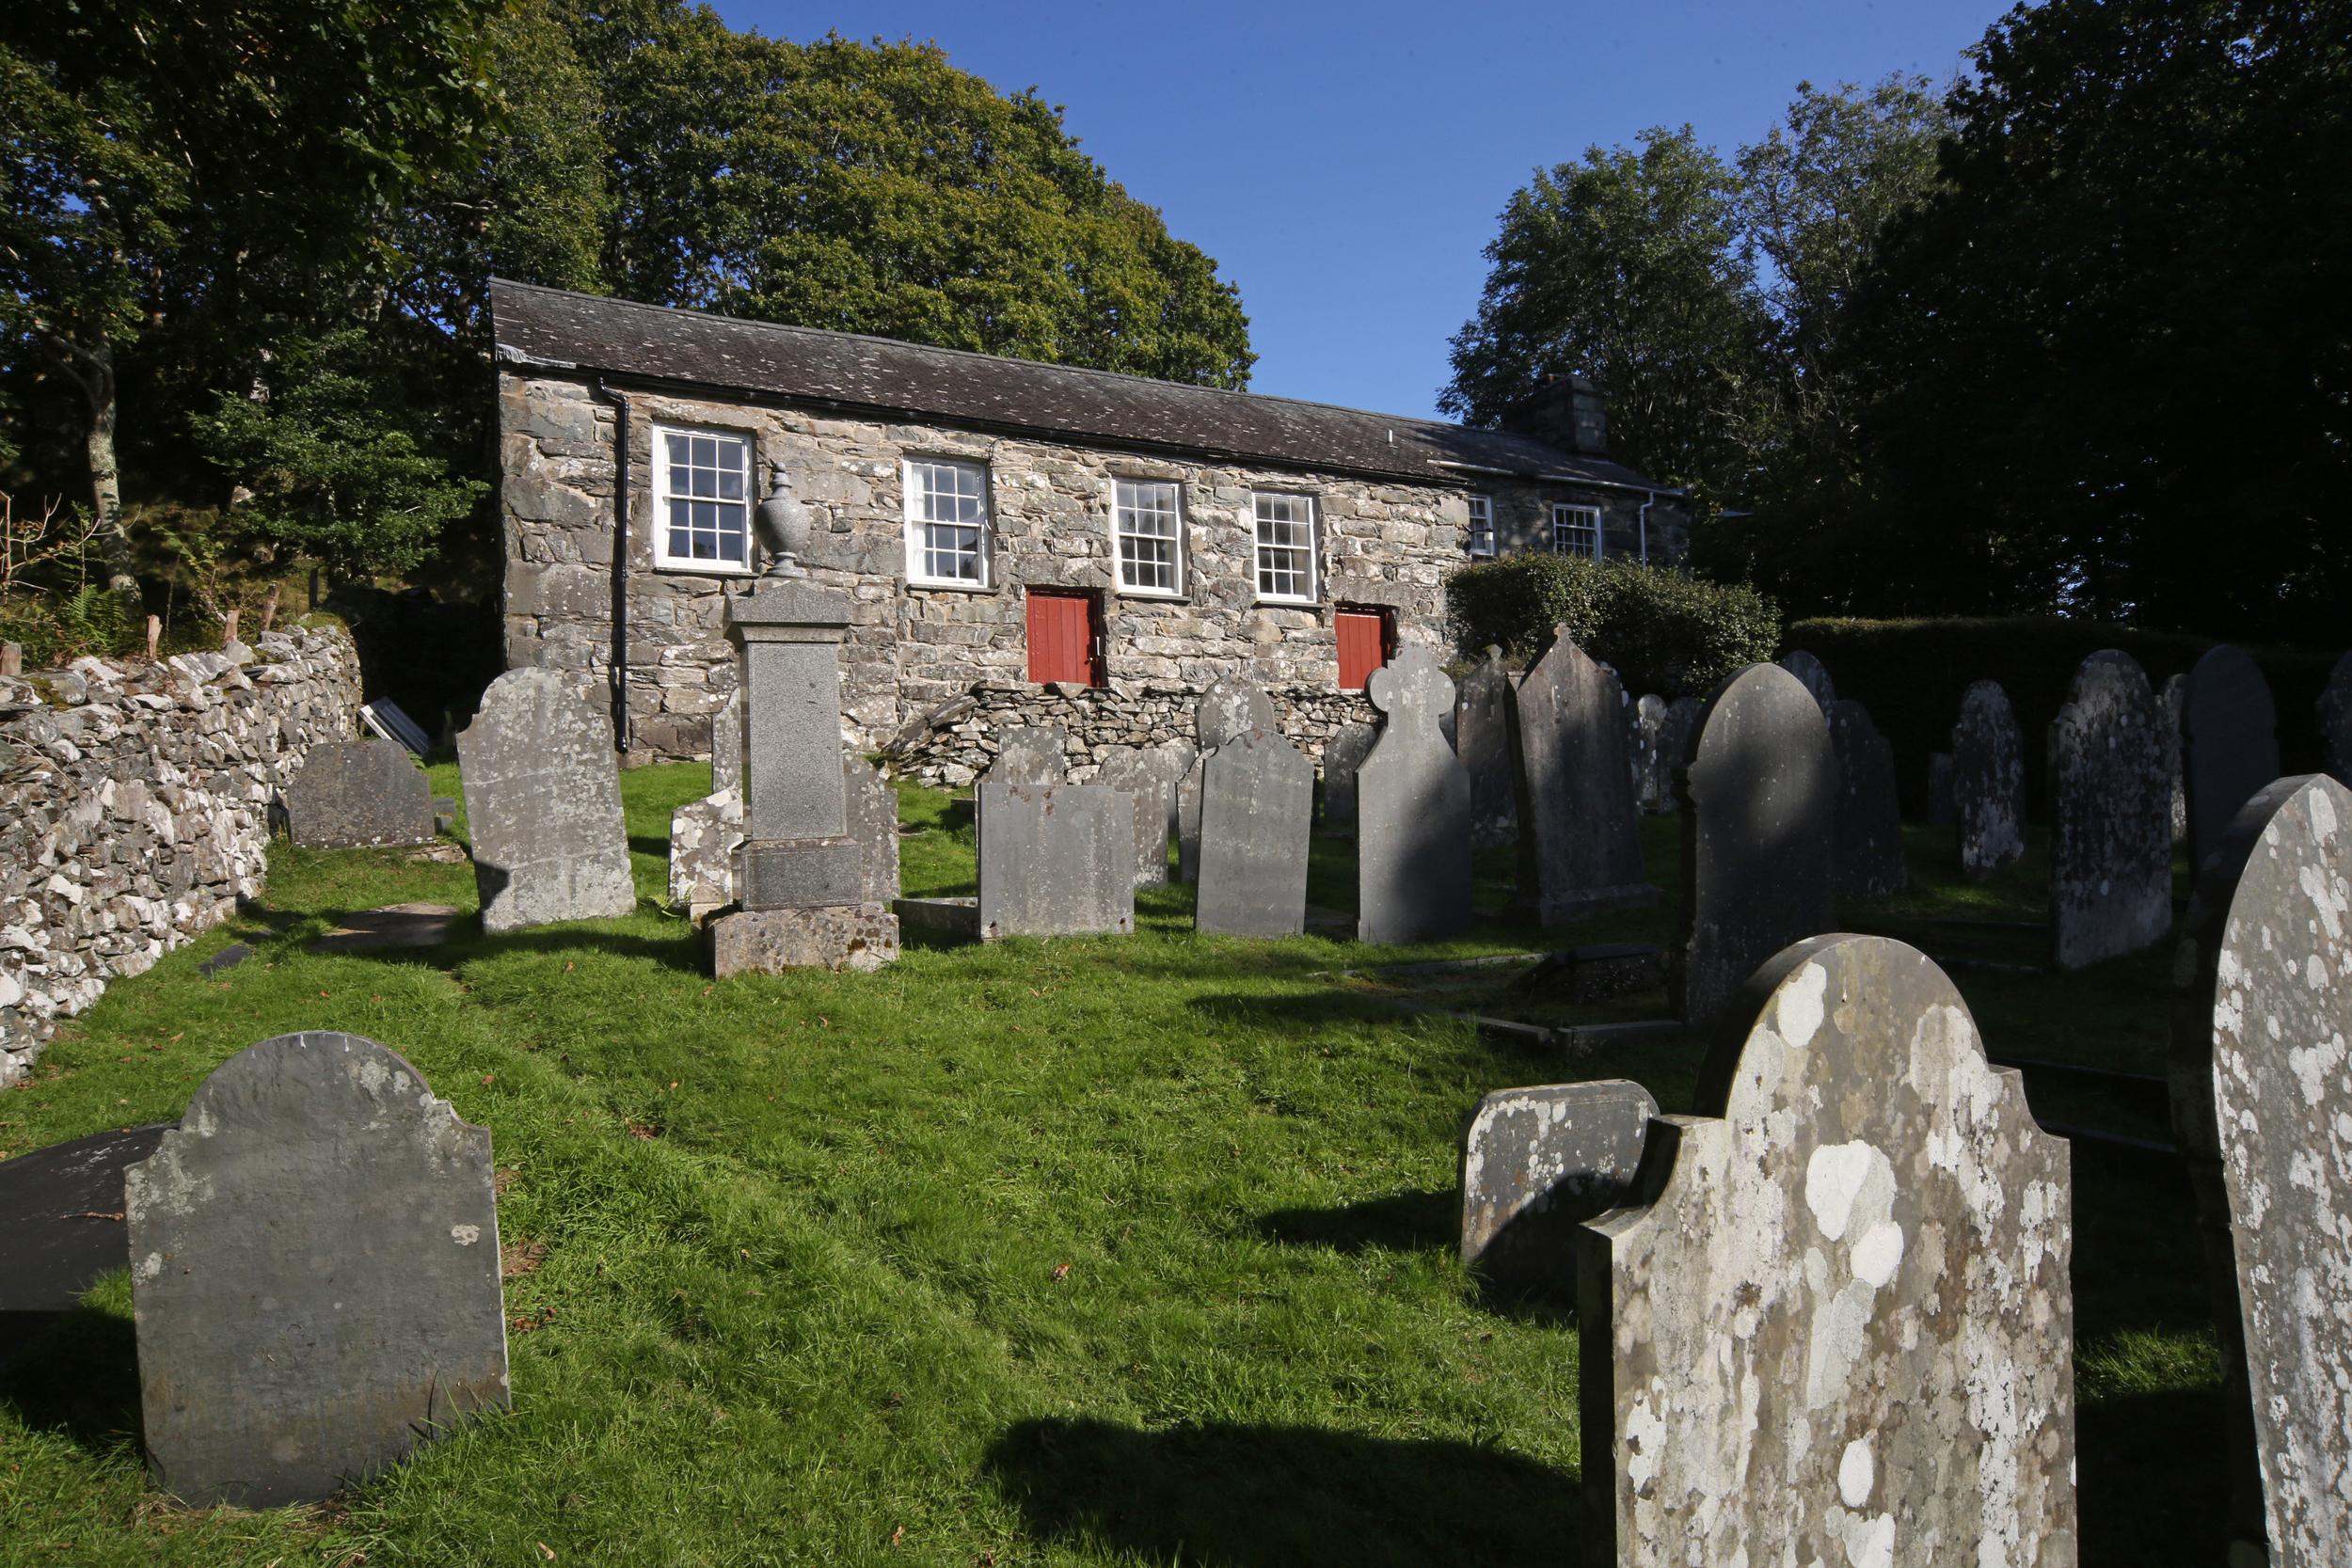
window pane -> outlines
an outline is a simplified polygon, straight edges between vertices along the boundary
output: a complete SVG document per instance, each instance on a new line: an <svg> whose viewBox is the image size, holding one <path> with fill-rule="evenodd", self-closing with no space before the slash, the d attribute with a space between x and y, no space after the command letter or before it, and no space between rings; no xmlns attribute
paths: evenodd
<svg viewBox="0 0 2352 1568"><path fill-rule="evenodd" d="M673 433L666 436L668 461L673 467L683 467L691 463L691 436Z"/></svg>
<svg viewBox="0 0 2352 1568"><path fill-rule="evenodd" d="M728 500L739 500L743 499L745 487L743 468L739 463L730 463L719 475L718 496Z"/></svg>

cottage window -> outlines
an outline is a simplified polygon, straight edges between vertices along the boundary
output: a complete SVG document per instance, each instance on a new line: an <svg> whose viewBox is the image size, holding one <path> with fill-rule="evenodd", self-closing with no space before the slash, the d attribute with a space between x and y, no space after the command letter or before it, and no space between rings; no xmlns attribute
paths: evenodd
<svg viewBox="0 0 2352 1568"><path fill-rule="evenodd" d="M1176 595L1182 593L1180 486L1176 483L1123 480L1114 481L1114 537L1121 591L1136 594Z"/></svg>
<svg viewBox="0 0 2352 1568"><path fill-rule="evenodd" d="M1252 498L1255 525L1255 566L1258 597L1262 600L1312 604L1316 596L1315 560L1311 497L1297 494L1254 493Z"/></svg>
<svg viewBox="0 0 2352 1568"><path fill-rule="evenodd" d="M712 572L743 572L749 568L751 439L745 434L657 426L653 436L653 482L659 522L655 531L655 565L661 569Z"/></svg>
<svg viewBox="0 0 2352 1568"><path fill-rule="evenodd" d="M1497 553L1491 498L1484 495L1473 495L1467 498L1468 515L1467 545L1468 554L1476 557L1491 557Z"/></svg>
<svg viewBox="0 0 2352 1568"><path fill-rule="evenodd" d="M909 581L921 585L985 588L988 578L987 521L987 473L980 464L943 460L909 460L905 465L905 509Z"/></svg>
<svg viewBox="0 0 2352 1568"><path fill-rule="evenodd" d="M1552 510L1552 547L1555 552L1601 559L1604 552L1601 527L1601 511L1598 507L1556 503Z"/></svg>

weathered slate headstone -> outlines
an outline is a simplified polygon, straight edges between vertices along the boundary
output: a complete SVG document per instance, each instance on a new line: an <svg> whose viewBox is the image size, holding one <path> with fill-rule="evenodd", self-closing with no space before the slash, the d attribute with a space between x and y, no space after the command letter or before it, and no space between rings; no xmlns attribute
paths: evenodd
<svg viewBox="0 0 2352 1568"><path fill-rule="evenodd" d="M1324 782L1324 814L1327 826L1353 828L1358 818L1358 772L1377 737L1378 730L1371 724L1352 723L1342 726L1326 744L1322 767Z"/></svg>
<svg viewBox="0 0 2352 1568"><path fill-rule="evenodd" d="M1460 1170L1461 1202L1460 1258L1494 1287L1506 1291L1551 1294L1573 1303L1578 1228L1581 1224L1628 1201L1656 1103L1646 1089L1629 1081L1607 1080L1500 1090L1484 1097L1467 1123Z"/></svg>
<svg viewBox="0 0 2352 1568"><path fill-rule="evenodd" d="M1741 1562L2070 1568L2076 1561L2069 1150L2032 1121L2017 1074L1990 1068L1965 1003L1931 960L1891 938L1835 934L1804 942L1763 966L1740 996L1737 1028L1721 1037L1702 1070L1694 1114L1651 1123L1647 1207L1625 1207L1582 1227L1579 1269L1586 1562L1652 1568Z"/></svg>
<svg viewBox="0 0 2352 1568"><path fill-rule="evenodd" d="M2252 658L2237 647L2222 644L2208 650L2189 671L2184 690L2182 721L2183 759L2190 867L2194 873L2221 843L2234 816L2254 794L2280 776L2280 756L2275 729L2275 710L2269 686Z"/></svg>
<svg viewBox="0 0 2352 1568"><path fill-rule="evenodd" d="M900 895L900 842L898 833L898 795L889 782L858 752L845 749L843 763L848 833L860 846L862 902L888 908Z"/></svg>
<svg viewBox="0 0 2352 1568"><path fill-rule="evenodd" d="M1359 941L1391 944L1443 939L1466 931L1473 918L1469 775L1439 730L1438 716L1452 712L1453 685L1428 649L1414 643L1371 675L1367 694L1387 718L1378 737L1359 771Z"/></svg>
<svg viewBox="0 0 2352 1568"><path fill-rule="evenodd" d="M2279 779L2257 792L2203 864L2185 942L2195 957L2173 1022L2175 1125L2196 1191L2222 1361L2233 1472L2232 1533L2253 1549L2230 1558L2257 1562L2266 1535L2269 1568L2321 1568L2352 1560L2352 792L2325 774Z"/></svg>
<svg viewBox="0 0 2352 1568"><path fill-rule="evenodd" d="M1623 692L1613 671L1594 661L1558 626L1552 643L1512 691L1512 716L1519 762L1520 819L1519 897L1546 926L1568 923L1606 910L1656 901L1663 895L1645 879L1627 741Z"/></svg>
<svg viewBox="0 0 2352 1568"><path fill-rule="evenodd" d="M1053 936L1133 932L1135 926L1135 812L1132 797L1097 784L1007 784L983 781L977 788L978 920L986 941L1012 935Z"/></svg>
<svg viewBox="0 0 2352 1568"><path fill-rule="evenodd" d="M1794 650L1780 658L1778 663L1800 680L1826 712L1830 704L1837 700L1834 682L1825 667L1817 657L1804 650Z"/></svg>
<svg viewBox="0 0 2352 1568"><path fill-rule="evenodd" d="M430 782L397 742L372 737L315 745L306 753L302 768L285 790L285 804L292 841L302 848L326 848L427 844L435 838Z"/></svg>
<svg viewBox="0 0 2352 1568"><path fill-rule="evenodd" d="M1271 699L1260 689L1239 680L1225 677L1212 684L1196 706L1194 715L1199 752L1178 787L1178 881L1197 882L1200 836L1201 795L1206 757L1228 738L1255 729L1279 734L1279 725Z"/></svg>
<svg viewBox="0 0 2352 1568"><path fill-rule="evenodd" d="M1834 816L1838 777L1824 715L1804 685L1778 665L1755 664L1724 682L1708 704L1676 785L1685 819L1681 938L1671 976L1676 1011L1692 1023L1711 1022L1732 1004L1740 987L1758 966L1791 943L1834 928Z"/></svg>
<svg viewBox="0 0 2352 1568"><path fill-rule="evenodd" d="M1834 819L1836 893L1843 897L1867 898L1885 896L1902 891L1907 881L1895 761L1891 745L1874 724L1862 703L1833 699L1824 708L1838 771L1839 790Z"/></svg>
<svg viewBox="0 0 2352 1568"><path fill-rule="evenodd" d="M121 1217L124 1167L151 1156L167 1127L152 1125L108 1131L0 1160L0 1326L14 1313L67 1312L102 1275L125 1266L128 1259Z"/></svg>
<svg viewBox="0 0 2352 1568"><path fill-rule="evenodd" d="M1165 884L1169 877L1168 847L1176 822L1178 788L1195 760L1190 744L1175 740L1152 748L1113 747L1103 759L1095 783L1128 794L1135 803L1136 852L1136 884L1138 888Z"/></svg>
<svg viewBox="0 0 2352 1568"><path fill-rule="evenodd" d="M1518 764L1508 712L1514 683L1499 647L1490 647L1458 685L1454 711L1455 750L1470 777L1473 847L1500 847L1516 843L1519 827L1517 803Z"/></svg>
<svg viewBox="0 0 2352 1568"><path fill-rule="evenodd" d="M208 1078L151 1158L125 1170L124 1202L148 1451L156 1487L191 1504L260 1508L318 1499L405 1455L417 1442L479 1411L510 1402L490 1132L462 1121L403 1057L359 1036L321 1032L278 1036L236 1054Z"/></svg>
<svg viewBox="0 0 2352 1568"><path fill-rule="evenodd" d="M1660 812L1661 799L1671 800L1672 759L1662 749L1668 705L1663 698L1651 694L1642 696L1632 706L1631 730L1637 808L1646 813Z"/></svg>
<svg viewBox="0 0 2352 1568"><path fill-rule="evenodd" d="M2341 783L2352 785L2352 653L2344 654L2334 667L2329 680L2315 706L2328 771Z"/></svg>
<svg viewBox="0 0 2352 1568"><path fill-rule="evenodd" d="M2019 859L2024 851L2025 781L2022 735L2005 692L1993 681L1976 681L1966 690L1952 742L1952 788L1963 875L1970 880L1982 880Z"/></svg>
<svg viewBox="0 0 2352 1568"><path fill-rule="evenodd" d="M2167 936L2172 917L2170 783L2164 767L2163 710L2139 666L2125 653L2110 650L2092 654L2078 669L2047 736L2051 816L2050 918L2054 960L2060 969L2074 969L2152 945Z"/></svg>
<svg viewBox="0 0 2352 1568"><path fill-rule="evenodd" d="M610 716L587 692L560 672L524 667L499 675L485 692L474 721L456 737L484 929L495 934L557 922L619 917L634 911L635 899Z"/></svg>
<svg viewBox="0 0 2352 1568"><path fill-rule="evenodd" d="M1249 937L1279 937L1303 932L1314 782L1312 762L1277 733L1254 731L1229 737L1207 760L1204 776L1200 863L1195 925L1202 932Z"/></svg>
<svg viewBox="0 0 2352 1568"><path fill-rule="evenodd" d="M1063 783L1067 776L1066 734L1059 725L1017 725L1000 732L998 753L984 776L992 783L1044 784Z"/></svg>
<svg viewBox="0 0 2352 1568"><path fill-rule="evenodd" d="M2163 738L2167 768L2171 783L2172 844L2177 847L2185 845L2187 837L2187 815L2182 743L2182 724L2187 676L2177 673L2164 682L2159 693L2164 714Z"/></svg>
<svg viewBox="0 0 2352 1568"><path fill-rule="evenodd" d="M731 693L713 720L713 795L739 791L743 785L745 734L742 689L739 689Z"/></svg>
<svg viewBox="0 0 2352 1568"><path fill-rule="evenodd" d="M1927 785L1927 820L1930 826L1948 828L1957 826L1957 808L1954 796L1951 752L1939 752L1930 754Z"/></svg>

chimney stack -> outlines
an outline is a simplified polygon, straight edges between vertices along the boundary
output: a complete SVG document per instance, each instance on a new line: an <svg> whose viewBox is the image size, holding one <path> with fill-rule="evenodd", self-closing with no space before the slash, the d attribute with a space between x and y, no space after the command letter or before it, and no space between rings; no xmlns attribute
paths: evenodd
<svg viewBox="0 0 2352 1568"><path fill-rule="evenodd" d="M1499 422L1503 430L1551 445L1568 452L1596 457L1608 456L1607 424L1603 394L1596 384L1582 375L1554 375L1540 388L1504 410Z"/></svg>

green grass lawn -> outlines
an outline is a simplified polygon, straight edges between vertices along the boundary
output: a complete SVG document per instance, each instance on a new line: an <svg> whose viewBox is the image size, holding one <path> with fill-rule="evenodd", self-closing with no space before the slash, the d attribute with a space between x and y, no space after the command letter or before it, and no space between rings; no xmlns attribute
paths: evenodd
<svg viewBox="0 0 2352 1568"><path fill-rule="evenodd" d="M1685 1107L1699 1048L1682 1037L1560 1060L1486 1042L1467 1022L1407 1013L1362 971L1385 961L1544 947L1546 934L1496 918L1455 943L1375 950L1317 935L1268 944L1193 936L1187 888L1146 891L1135 938L914 949L882 974L711 981L693 933L661 911L668 811L707 788L707 768L680 765L624 778L642 904L632 917L398 953L311 955L335 913L405 900L474 906L470 870L385 851L276 852L266 898L76 1019L0 1110L0 1155L177 1114L204 1074L243 1046L290 1029L349 1029L401 1051L496 1142L516 1406L318 1510L178 1512L144 1493L125 1276L0 1366L0 1564L1039 1564L1557 1563L1573 1560L1579 1466L1574 1318L1550 1306L1486 1300L1453 1257L1458 1125L1480 1094L1512 1085L1622 1074ZM2221 1481L2217 1376L2184 1180L2169 1167L2082 1152L2075 1158L2080 1470L2087 1563L2216 1560ZM2066 978L1978 970L1957 975L1997 1052L2160 1070L2166 958L2154 953ZM2033 918L2033 868L1977 889L1933 874L1950 841L1923 830L1911 844L1919 890L1844 918L1945 953L2036 957L2033 934L1931 925L1938 917ZM907 891L971 892L969 804L903 789ZM1348 846L1316 840L1311 898L1352 908ZM1570 937L1662 937L1671 908L1593 921ZM1652 878L1676 886L1677 824L1646 825ZM198 961L239 939L257 956L209 980ZM1501 909L1508 859L1482 864L1481 890Z"/></svg>

